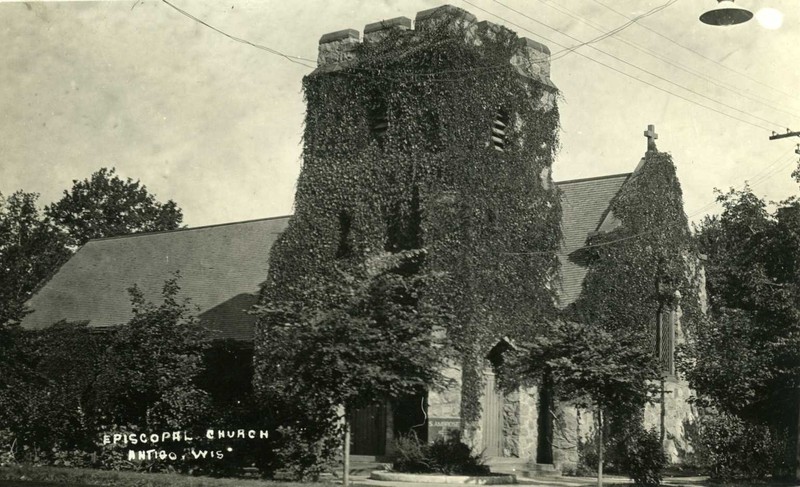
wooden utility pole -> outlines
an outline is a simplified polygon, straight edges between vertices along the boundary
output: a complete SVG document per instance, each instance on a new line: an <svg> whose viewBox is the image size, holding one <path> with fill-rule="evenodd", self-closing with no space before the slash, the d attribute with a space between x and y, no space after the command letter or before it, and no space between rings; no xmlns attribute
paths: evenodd
<svg viewBox="0 0 800 487"><path fill-rule="evenodd" d="M800 131L791 131L787 128L785 133L781 134L779 134L773 131L771 137L770 135L769 140L774 140L786 138L795 136L800 137Z"/></svg>
<svg viewBox="0 0 800 487"><path fill-rule="evenodd" d="M800 485L800 390L798 390L798 418L796 430L796 449L795 460L796 464L795 469L795 479ZM800 137L800 131L792 131L787 128L785 133L779 134L773 131L772 135L769 138L769 140L774 140L797 136ZM795 153L800 155L800 144L798 144Z"/></svg>

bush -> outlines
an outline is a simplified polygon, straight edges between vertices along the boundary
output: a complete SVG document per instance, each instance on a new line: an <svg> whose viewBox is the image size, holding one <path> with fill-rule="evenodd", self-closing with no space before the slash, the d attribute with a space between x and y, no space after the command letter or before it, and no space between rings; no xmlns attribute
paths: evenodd
<svg viewBox="0 0 800 487"><path fill-rule="evenodd" d="M414 434L401 436L394 441L394 449L397 457L391 468L399 472L417 472L417 473L434 471L424 450L424 446Z"/></svg>
<svg viewBox="0 0 800 487"><path fill-rule="evenodd" d="M651 487L660 486L662 479L662 472L667 464L667 458L663 450L658 432L654 429L648 430L637 427L625 441L621 441L617 447L618 452L616 456L621 471L625 472L634 482L638 487Z"/></svg>
<svg viewBox="0 0 800 487"><path fill-rule="evenodd" d="M449 475L486 475L490 473L489 467L485 465L482 455L472 453L470 447L462 443L459 432L455 431L446 438L437 438L432 444L422 444L415 435L402 437L395 441L395 449L398 458L393 465L393 469L399 472L420 473L439 473Z"/></svg>
<svg viewBox="0 0 800 487"><path fill-rule="evenodd" d="M698 463L708 469L708 474L712 479L721 481L762 479L780 467L784 449L781 442L765 426L749 424L734 416L723 413L702 415L698 421L698 441L695 446Z"/></svg>
<svg viewBox="0 0 800 487"><path fill-rule="evenodd" d="M340 449L340 437L328 434L322 431L310 431L297 428L280 426L276 429L274 437L269 443L265 443L265 447L257 460L257 466L264 476L277 479L288 479L301 481L318 480L321 473L334 470L336 457Z"/></svg>

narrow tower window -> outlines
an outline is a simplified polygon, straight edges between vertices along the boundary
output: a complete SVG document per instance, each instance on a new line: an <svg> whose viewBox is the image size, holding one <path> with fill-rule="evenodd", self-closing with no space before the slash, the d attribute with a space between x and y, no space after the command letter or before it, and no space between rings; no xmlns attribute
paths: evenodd
<svg viewBox="0 0 800 487"><path fill-rule="evenodd" d="M386 103L381 100L373 105L368 112L370 133L373 139L376 140L380 143L382 143L389 126Z"/></svg>
<svg viewBox="0 0 800 487"><path fill-rule="evenodd" d="M353 248L351 238L352 215L346 211L341 211L339 214L339 242L336 254L336 259L341 259L351 257L353 253Z"/></svg>
<svg viewBox="0 0 800 487"><path fill-rule="evenodd" d="M675 350L675 313L667 309L661 313L662 329L662 336L660 342L661 350L658 350L662 371L671 376L675 374L674 358Z"/></svg>

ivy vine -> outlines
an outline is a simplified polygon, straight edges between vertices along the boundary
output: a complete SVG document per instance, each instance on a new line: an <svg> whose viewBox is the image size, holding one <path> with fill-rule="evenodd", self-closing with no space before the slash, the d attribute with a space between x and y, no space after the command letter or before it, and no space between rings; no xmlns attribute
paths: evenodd
<svg viewBox="0 0 800 487"><path fill-rule="evenodd" d="M449 302L456 315L447 328L463 371L461 420L468 424L479 419L485 353L503 336L522 337L535 331L536 325L557 314L552 280L558 273L557 251L561 242L560 200L549 173L558 144L558 107L540 103L550 89L537 79L521 75L509 61L521 46L515 33L483 24L473 25L450 18L422 31L394 31L379 41L360 44L353 62L307 76L302 82L307 106L302 169L297 185L294 216L271 250L269 275L262 292L264 300L292 300L338 276L337 268L362 265L375 254L424 248L423 256L406 272L434 272L446 277L420 299ZM500 113L506 122L501 152L491 141L492 126ZM255 348L269 346L269 323L261 322L257 328Z"/></svg>
<svg viewBox="0 0 800 487"><path fill-rule="evenodd" d="M610 211L620 224L615 230L592 237L583 255L576 257L588 263L589 268L581 295L566 311L572 319L613 331L637 334L643 346L650 347L654 336L656 316L659 310L680 308L682 312L681 323L684 332L691 334L703 316L697 279L698 257L683 208L682 191L671 156L667 153L648 151L641 165L611 202Z"/></svg>

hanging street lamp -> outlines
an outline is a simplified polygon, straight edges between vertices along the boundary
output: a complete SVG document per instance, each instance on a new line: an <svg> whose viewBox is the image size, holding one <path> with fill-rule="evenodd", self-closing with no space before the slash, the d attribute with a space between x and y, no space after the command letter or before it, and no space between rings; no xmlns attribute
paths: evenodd
<svg viewBox="0 0 800 487"><path fill-rule="evenodd" d="M733 0L717 0L718 4L715 8L708 11L701 15L699 19L705 24L717 26L723 26L734 25L746 22L753 18L753 13L746 9L735 6Z"/></svg>

